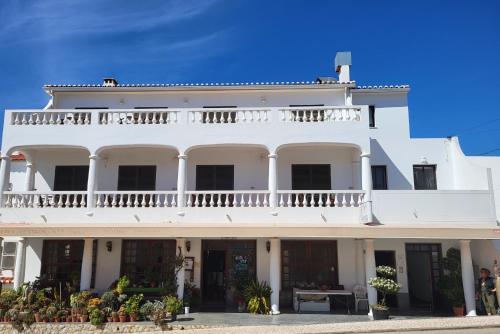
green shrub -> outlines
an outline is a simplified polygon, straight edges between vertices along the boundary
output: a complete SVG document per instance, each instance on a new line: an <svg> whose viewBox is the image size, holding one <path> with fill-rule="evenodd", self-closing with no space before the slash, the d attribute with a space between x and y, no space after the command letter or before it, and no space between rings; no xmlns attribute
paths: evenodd
<svg viewBox="0 0 500 334"><path fill-rule="evenodd" d="M250 281L246 286L244 290L244 296L247 304L247 308L250 313L259 314L269 314L270 310L270 298L272 291L266 282Z"/></svg>
<svg viewBox="0 0 500 334"><path fill-rule="evenodd" d="M166 311L172 314L177 314L181 313L183 308L183 301L174 296L167 296L164 298L164 302L166 309Z"/></svg>

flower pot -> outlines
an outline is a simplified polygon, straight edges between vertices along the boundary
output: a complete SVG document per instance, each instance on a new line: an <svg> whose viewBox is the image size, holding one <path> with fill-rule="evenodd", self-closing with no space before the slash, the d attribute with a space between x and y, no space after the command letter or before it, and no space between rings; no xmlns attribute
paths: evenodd
<svg viewBox="0 0 500 334"><path fill-rule="evenodd" d="M113 317L112 316L108 316L107 319L107 321L108 323L113 322Z"/></svg>
<svg viewBox="0 0 500 334"><path fill-rule="evenodd" d="M34 314L35 320L37 323L41 322L41 314L37 312Z"/></svg>
<svg viewBox="0 0 500 334"><path fill-rule="evenodd" d="M130 321L133 322L137 321L137 317L138 318L136 313L130 313Z"/></svg>
<svg viewBox="0 0 500 334"><path fill-rule="evenodd" d="M55 317L54 320L54 322L59 323L60 322L60 318L59 317Z"/></svg>
<svg viewBox="0 0 500 334"><path fill-rule="evenodd" d="M452 307L454 316L459 317L464 316L464 306L454 306Z"/></svg>
<svg viewBox="0 0 500 334"><path fill-rule="evenodd" d="M373 316L373 320L385 320L389 319L389 310L385 309L377 309L373 308L372 310Z"/></svg>
<svg viewBox="0 0 500 334"><path fill-rule="evenodd" d="M119 322L120 320L119 321L119 316L118 315L114 316L116 315L112 316L113 323L114 322Z"/></svg>
<svg viewBox="0 0 500 334"><path fill-rule="evenodd" d="M80 322L87 322L88 320L88 315L81 315L80 318Z"/></svg>
<svg viewBox="0 0 500 334"><path fill-rule="evenodd" d="M66 318L66 322L70 322L68 323L72 322L72 316L70 315L69 314Z"/></svg>
<svg viewBox="0 0 500 334"><path fill-rule="evenodd" d="M184 314L189 314L190 312L190 308L191 307L187 306L185 307L184 308Z"/></svg>
<svg viewBox="0 0 500 334"><path fill-rule="evenodd" d="M119 315L119 322L126 322L127 320L127 316L125 315Z"/></svg>
<svg viewBox="0 0 500 334"><path fill-rule="evenodd" d="M79 316L75 314L73 315L72 316L72 322L78 322L79 320Z"/></svg>

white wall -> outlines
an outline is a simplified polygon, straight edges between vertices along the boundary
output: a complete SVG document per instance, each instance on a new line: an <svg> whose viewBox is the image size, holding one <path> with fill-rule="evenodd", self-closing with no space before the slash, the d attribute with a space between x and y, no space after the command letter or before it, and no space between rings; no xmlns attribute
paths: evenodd
<svg viewBox="0 0 500 334"><path fill-rule="evenodd" d="M43 239L39 238L27 238L26 241L25 264L24 282L29 282L33 281L40 275L41 269L41 265L43 246Z"/></svg>
<svg viewBox="0 0 500 334"><path fill-rule="evenodd" d="M9 181L12 187L11 189L14 191L24 191L25 180L26 170L26 161L22 160L14 160L16 161L11 161L10 168L11 168L10 172Z"/></svg>
<svg viewBox="0 0 500 334"><path fill-rule="evenodd" d="M266 107L283 107L291 105L303 104L345 105L344 89L313 89L303 90L291 89L286 91L269 90L233 91L227 90L198 92L188 91L180 92L176 91L129 93L125 92L105 93L56 93L54 108L63 109L72 109L76 107L103 107L124 109L140 107L197 108L207 106Z"/></svg>
<svg viewBox="0 0 500 334"><path fill-rule="evenodd" d="M118 279L120 275L121 257L121 253L122 240L117 238L98 239L97 258L96 266L95 289L101 292L106 291L114 281ZM107 241L112 241L112 250L110 253L105 246Z"/></svg>

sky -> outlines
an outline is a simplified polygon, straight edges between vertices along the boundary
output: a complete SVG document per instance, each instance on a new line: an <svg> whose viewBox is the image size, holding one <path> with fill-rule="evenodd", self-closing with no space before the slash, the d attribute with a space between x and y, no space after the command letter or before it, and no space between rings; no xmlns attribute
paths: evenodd
<svg viewBox="0 0 500 334"><path fill-rule="evenodd" d="M118 0L0 0L0 110L13 109L42 108L49 99L42 89L43 84L99 84L105 76L115 77L121 83L247 82L258 81L311 81L318 76L334 76L333 62L336 51L352 51L351 77L360 85L410 84L411 88L409 95L411 137L443 137L458 134L465 154L500 155L500 0L449 1L429 0L408 1L370 0L343 1L297 0Z"/></svg>

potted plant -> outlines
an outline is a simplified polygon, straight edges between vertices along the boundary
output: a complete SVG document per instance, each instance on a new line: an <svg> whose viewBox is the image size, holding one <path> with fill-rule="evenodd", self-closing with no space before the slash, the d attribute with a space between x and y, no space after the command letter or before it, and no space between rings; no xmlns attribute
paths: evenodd
<svg viewBox="0 0 500 334"><path fill-rule="evenodd" d="M67 320L68 312L66 309L60 309L57 314L57 318L55 319L59 318L62 322L65 322Z"/></svg>
<svg viewBox="0 0 500 334"><path fill-rule="evenodd" d="M124 305L123 305L119 307L118 313L119 321L122 322L126 322L127 320L127 313L126 309Z"/></svg>
<svg viewBox="0 0 500 334"><path fill-rule="evenodd" d="M176 296L167 296L164 298L164 302L166 309L167 312L170 313L172 322L177 320L177 315L181 312L182 312L183 307L183 303L181 299L180 301Z"/></svg>
<svg viewBox="0 0 500 334"><path fill-rule="evenodd" d="M165 304L158 300L156 300L152 302L148 301L142 305L140 309L140 313L144 316L144 318L148 319L152 321L158 326L162 325L165 320Z"/></svg>
<svg viewBox="0 0 500 334"><path fill-rule="evenodd" d="M104 316L107 322L113 322L112 313L113 312L112 308L108 307L103 307L102 310Z"/></svg>
<svg viewBox="0 0 500 334"><path fill-rule="evenodd" d="M272 291L266 282L261 282L250 280L244 290L244 296L246 301L248 312L256 314L270 314L270 298Z"/></svg>
<svg viewBox="0 0 500 334"><path fill-rule="evenodd" d="M444 272L438 283L439 290L447 299L451 304L453 312L455 316L464 316L464 295L462 279L461 262L460 250L451 247L447 252L445 258L443 258L443 264Z"/></svg>
<svg viewBox="0 0 500 334"><path fill-rule="evenodd" d="M123 295L125 291L126 288L130 285L130 281L128 277L125 275L118 279L118 281L116 285L116 291L119 295Z"/></svg>
<svg viewBox="0 0 500 334"><path fill-rule="evenodd" d="M104 320L104 315L99 308L95 307L97 308L92 308L91 312L89 312L89 316L91 324L95 326L99 326L103 324Z"/></svg>
<svg viewBox="0 0 500 334"><path fill-rule="evenodd" d="M389 308L386 302L386 295L396 294L401 288L400 284L393 280L396 274L396 270L389 266L379 266L375 268L378 275L379 276L369 279L368 284L377 290L381 294L382 298L378 303L374 305L369 305L372 309L373 315L373 319L376 320L389 319Z"/></svg>
<svg viewBox="0 0 500 334"><path fill-rule="evenodd" d="M127 312L130 317L130 321L137 321L138 317L139 307L139 305L143 298L143 294L138 294L131 296L125 303L125 307Z"/></svg>
<svg viewBox="0 0 500 334"><path fill-rule="evenodd" d="M84 308L80 310L80 314L79 319L80 317L80 322L87 322L89 317L88 312L86 308Z"/></svg>
<svg viewBox="0 0 500 334"><path fill-rule="evenodd" d="M47 307L45 312L48 322L55 320L55 318L57 314L58 311L56 306L52 304L53 305L51 305Z"/></svg>
<svg viewBox="0 0 500 334"><path fill-rule="evenodd" d="M120 321L119 317L118 312L114 311L111 313L112 321L114 322L118 322Z"/></svg>

